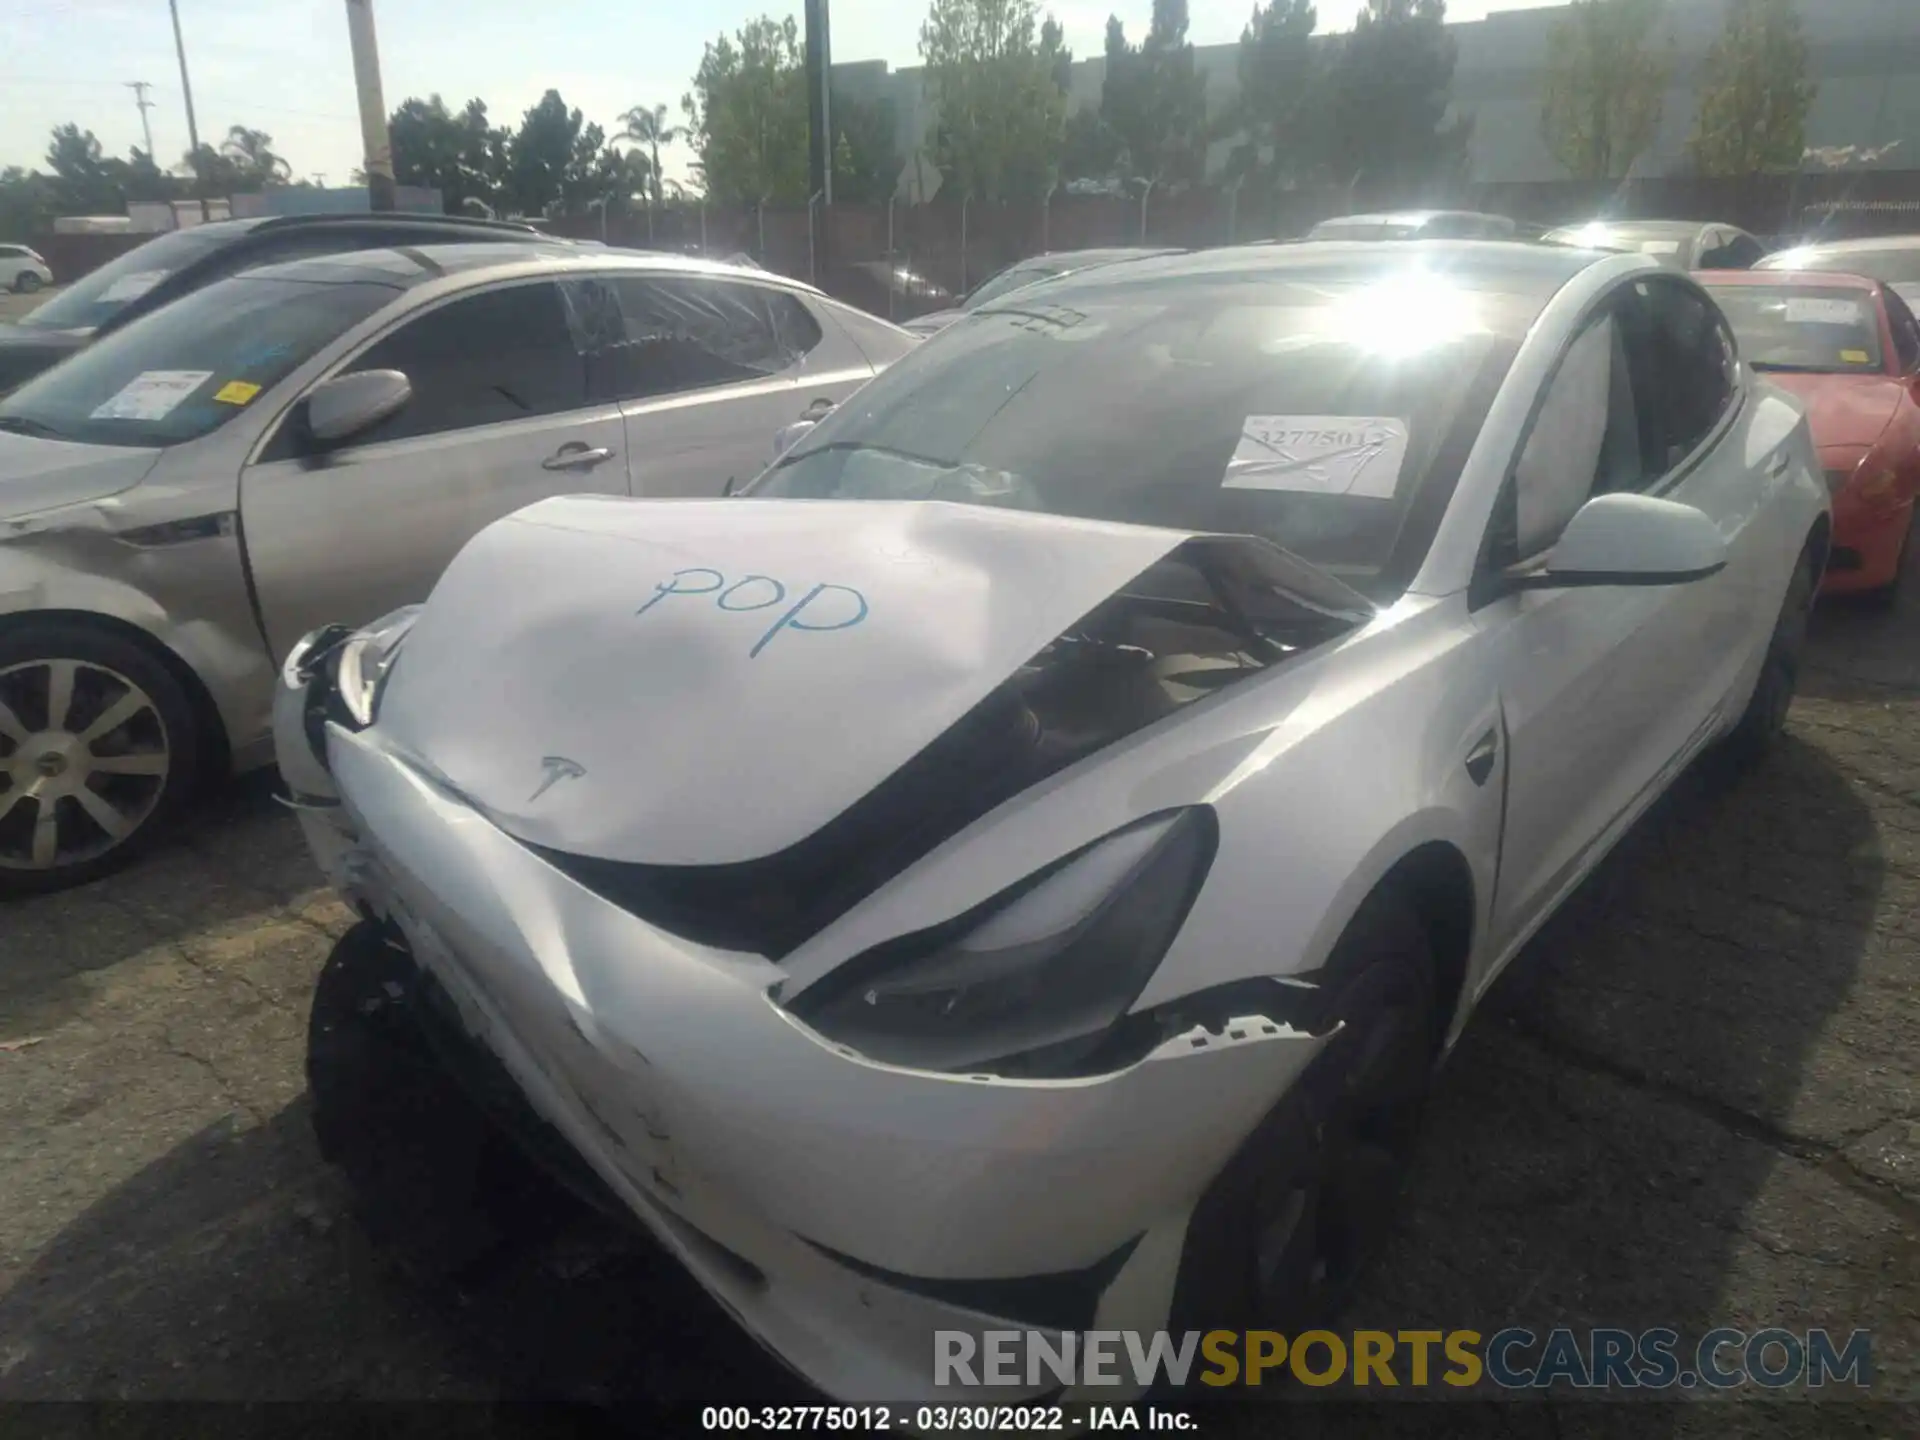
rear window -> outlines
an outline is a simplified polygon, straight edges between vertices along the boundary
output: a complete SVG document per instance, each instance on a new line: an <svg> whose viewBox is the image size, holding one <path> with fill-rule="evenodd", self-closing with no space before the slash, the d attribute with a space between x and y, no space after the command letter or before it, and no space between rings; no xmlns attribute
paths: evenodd
<svg viewBox="0 0 1920 1440"><path fill-rule="evenodd" d="M361 284L322 284L242 276L208 286L137 319L33 379L0 402L0 428L86 443L143 447L179 444L210 433L255 403L270 388L344 332L397 297L393 288Z"/></svg>
<svg viewBox="0 0 1920 1440"><path fill-rule="evenodd" d="M1745 359L1756 368L1807 373L1874 373L1885 369L1877 307L1871 294L1863 290L1795 285L1707 285L1726 316Z"/></svg>
<svg viewBox="0 0 1920 1440"><path fill-rule="evenodd" d="M972 310L992 300L1056 274L1069 267L1065 262L1054 264L1028 264L1012 267L984 282L962 302L962 309Z"/></svg>
<svg viewBox="0 0 1920 1440"><path fill-rule="evenodd" d="M72 283L62 293L17 322L27 327L48 329L90 329L99 327L125 307L183 268L231 242L231 237L204 236L191 229L166 234L143 244Z"/></svg>

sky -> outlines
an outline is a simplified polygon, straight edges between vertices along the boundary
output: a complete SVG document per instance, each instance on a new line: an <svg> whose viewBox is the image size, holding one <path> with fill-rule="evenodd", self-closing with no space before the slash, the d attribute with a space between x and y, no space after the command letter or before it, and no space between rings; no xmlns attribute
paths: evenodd
<svg viewBox="0 0 1920 1440"><path fill-rule="evenodd" d="M477 95L498 123L513 124L550 87L612 135L619 113L637 104L667 103L675 117L707 41L763 13L802 15L797 0L375 0L385 106L437 92L455 109ZM95 133L109 154L145 144L132 81L148 81L153 144L163 164L175 164L188 148L188 133L167 0L5 0L0 55L0 164L42 167L50 129L69 120ZM298 176L340 186L359 163L359 133L344 0L178 0L201 140L216 144L234 124L267 131ZM923 10L915 0L831 0L832 46L836 62L883 58L896 68L915 64ZM1146 30L1152 0L1041 0L1059 21L1076 56L1099 53L1107 15L1117 13L1133 39ZM1253 0L1190 0L1190 37L1197 45L1234 42L1253 8ZM1559 0L1452 0L1450 17L1464 20ZM1348 29L1363 0L1320 0L1321 30ZM683 147L662 157L667 175L683 174L687 157Z"/></svg>

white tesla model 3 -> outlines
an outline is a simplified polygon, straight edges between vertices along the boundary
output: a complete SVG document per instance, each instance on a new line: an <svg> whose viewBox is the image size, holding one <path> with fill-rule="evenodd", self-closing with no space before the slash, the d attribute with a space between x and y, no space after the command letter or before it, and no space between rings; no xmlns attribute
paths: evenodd
<svg viewBox="0 0 1920 1440"><path fill-rule="evenodd" d="M354 1148L347 1094L373 1085L374 1046L343 1037L375 1010L436 1036L430 1053L528 1147L640 1219L758 1339L826 1393L851 1400L929 1398L935 1330L1291 1328L1331 1312L1386 1229L1428 1077L1499 970L1688 762L1716 745L1750 762L1782 729L1829 533L1828 497L1800 409L1745 368L1719 311L1696 283L1644 257L1486 243L1250 247L1121 263L1007 295L908 355L789 447L744 497L713 501L545 500L491 526L465 547L425 604L358 633L318 632L288 659L278 728L283 770L324 867L364 915L322 977L312 1039L316 1122L331 1154Z"/></svg>

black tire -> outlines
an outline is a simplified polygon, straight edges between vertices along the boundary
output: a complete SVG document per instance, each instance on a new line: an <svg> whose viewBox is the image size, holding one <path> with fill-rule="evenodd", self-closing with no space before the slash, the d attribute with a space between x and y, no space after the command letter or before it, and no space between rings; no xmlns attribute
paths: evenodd
<svg viewBox="0 0 1920 1440"><path fill-rule="evenodd" d="M26 294L37 293L42 287L43 283L37 273L32 271L24 271L17 277L14 289L19 293Z"/></svg>
<svg viewBox="0 0 1920 1440"><path fill-rule="evenodd" d="M1368 898L1336 947L1327 968L1328 1018L1346 1025L1255 1129L1204 1194L1190 1220L1172 1307L1172 1331L1269 1329L1291 1334L1332 1324L1357 1281L1390 1234L1441 1037L1432 955L1427 933L1411 905L1389 886Z"/></svg>
<svg viewBox="0 0 1920 1440"><path fill-rule="evenodd" d="M515 1149L442 1066L415 1015L423 1000L420 972L411 957L390 945L380 927L362 921L338 941L318 979L309 1021L307 1064L312 1126L322 1157L345 1173L362 1226L403 1271L428 1284L459 1282L516 1247L551 1232L573 1208L568 1197Z"/></svg>
<svg viewBox="0 0 1920 1440"><path fill-rule="evenodd" d="M0 715L0 898L57 891L97 879L125 866L165 836L195 793L207 738L195 707L174 671L147 647L106 628L81 621L29 622L0 631L0 703L9 705L8 715ZM39 863L34 849L45 796L21 793L45 777L28 762L69 765L83 752L90 772L77 783L110 800L115 816L132 828L118 838L74 794L53 800L56 859L49 865ZM52 677L55 667L77 667L61 729L75 732L136 689L149 703L130 719L79 749L52 741ZM156 752L164 758L164 775L105 773L105 767L150 764ZM23 726L31 733L25 744L5 731ZM46 686L38 710L33 698Z"/></svg>
<svg viewBox="0 0 1920 1440"><path fill-rule="evenodd" d="M1806 645L1808 622L1820 580L1818 553L1811 544L1802 554L1782 604L1753 696L1737 725L1721 744L1723 755L1737 773L1757 767L1773 749L1784 730L1797 685Z"/></svg>

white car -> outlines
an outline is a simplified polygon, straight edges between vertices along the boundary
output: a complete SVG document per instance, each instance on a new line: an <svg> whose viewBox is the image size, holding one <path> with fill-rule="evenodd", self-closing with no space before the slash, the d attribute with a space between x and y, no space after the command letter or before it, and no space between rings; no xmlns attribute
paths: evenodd
<svg viewBox="0 0 1920 1440"><path fill-rule="evenodd" d="M1831 521L1802 411L1743 366L1719 310L1693 281L1646 258L1509 244L1250 247L1146 260L1043 283L896 364L790 447L741 500L548 500L489 527L460 554L427 603L359 633L310 636L287 661L278 726L283 768L324 867L364 915L320 980L310 1072L322 1142L364 1182L375 1176L347 1097L399 1104L379 1047L417 1024L507 1131L645 1224L757 1339L828 1395L847 1401L963 1398L934 1384L935 1331L1282 1329L1325 1321L1387 1230L1429 1075L1499 971L1685 765L1717 744L1751 762L1783 727Z"/></svg>
<svg viewBox="0 0 1920 1440"><path fill-rule="evenodd" d="M0 243L0 288L18 293L32 294L53 283L53 272L41 255L30 247L20 244Z"/></svg>

